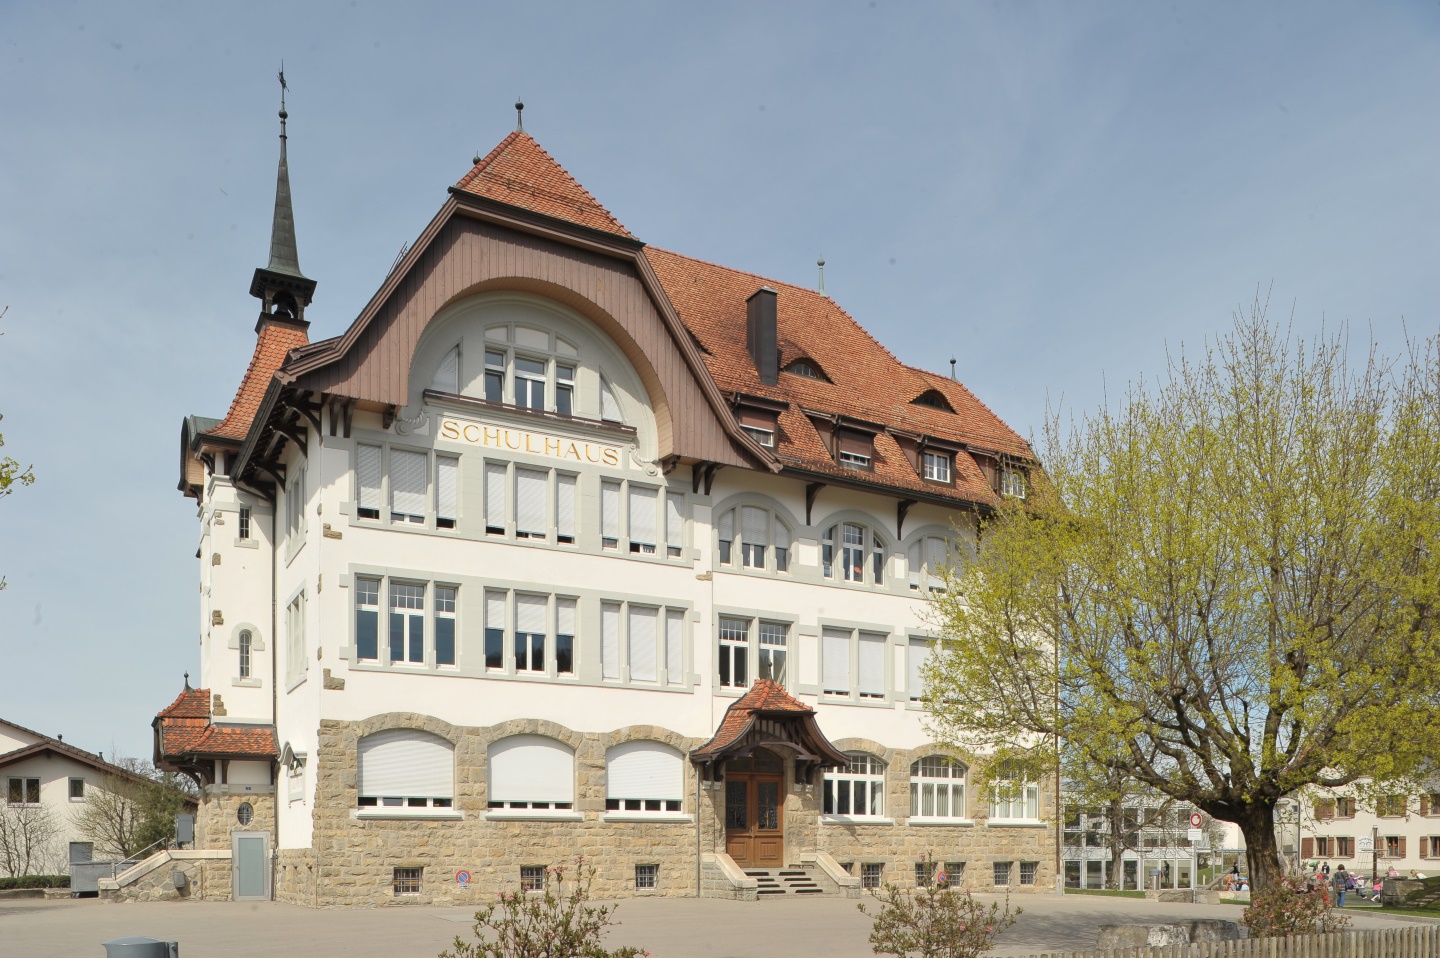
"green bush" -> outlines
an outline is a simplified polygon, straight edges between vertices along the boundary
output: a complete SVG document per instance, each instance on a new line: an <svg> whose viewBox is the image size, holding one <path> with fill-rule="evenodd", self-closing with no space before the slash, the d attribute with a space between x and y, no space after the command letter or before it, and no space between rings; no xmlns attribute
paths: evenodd
<svg viewBox="0 0 1440 958"><path fill-rule="evenodd" d="M0 890L21 889L67 888L70 886L70 877L66 875L33 875L17 877L0 877Z"/></svg>
<svg viewBox="0 0 1440 958"><path fill-rule="evenodd" d="M1284 877L1270 887L1255 894L1250 905L1243 913L1242 923L1246 925L1252 938L1266 938L1329 933L1341 930L1349 924L1349 917L1332 910L1331 887L1324 882Z"/></svg>

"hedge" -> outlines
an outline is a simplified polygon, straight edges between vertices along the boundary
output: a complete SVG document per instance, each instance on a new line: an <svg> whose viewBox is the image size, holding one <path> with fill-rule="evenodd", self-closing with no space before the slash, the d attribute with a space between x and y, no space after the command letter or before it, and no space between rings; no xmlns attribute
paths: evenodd
<svg viewBox="0 0 1440 958"><path fill-rule="evenodd" d="M67 875L32 875L17 877L0 877L0 890L18 889L55 888L69 888L71 878Z"/></svg>

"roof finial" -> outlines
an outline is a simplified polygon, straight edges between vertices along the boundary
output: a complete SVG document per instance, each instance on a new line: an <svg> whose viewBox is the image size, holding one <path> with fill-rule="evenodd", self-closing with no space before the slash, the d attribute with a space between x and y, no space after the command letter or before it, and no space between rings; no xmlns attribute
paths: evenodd
<svg viewBox="0 0 1440 958"><path fill-rule="evenodd" d="M187 670L184 674L184 681L185 687L188 691L191 687L189 681L189 674Z"/></svg>
<svg viewBox="0 0 1440 958"><path fill-rule="evenodd" d="M267 269L294 276L302 276L299 265L290 187L288 175L286 122L288 115L285 104L285 98L288 86L283 70L283 61L278 77L281 89L281 107L279 115L281 121L280 150L269 262Z"/></svg>
<svg viewBox="0 0 1440 958"><path fill-rule="evenodd" d="M517 123L516 132L524 132L523 121L523 115L524 103L517 98L515 105L515 108L517 112Z"/></svg>
<svg viewBox="0 0 1440 958"><path fill-rule="evenodd" d="M278 75L281 91L281 104L279 113L279 117L281 121L281 137L285 138L285 122L288 117L285 102L285 95L288 88L283 71L283 59L282 61Z"/></svg>
<svg viewBox="0 0 1440 958"><path fill-rule="evenodd" d="M950 359L951 373L952 382L957 380L956 371L956 366L957 360L953 355Z"/></svg>
<svg viewBox="0 0 1440 958"><path fill-rule="evenodd" d="M822 257L817 259L817 263L819 274L818 291L821 296L826 296L824 281L824 273L825 259Z"/></svg>

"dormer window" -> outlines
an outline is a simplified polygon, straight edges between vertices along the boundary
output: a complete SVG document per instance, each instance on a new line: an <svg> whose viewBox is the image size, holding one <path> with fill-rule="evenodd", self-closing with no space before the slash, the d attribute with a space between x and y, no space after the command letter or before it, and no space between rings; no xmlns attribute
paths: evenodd
<svg viewBox="0 0 1440 958"><path fill-rule="evenodd" d="M927 451L922 454L923 462L923 475L925 480L948 484L952 483L952 457L949 453Z"/></svg>
<svg viewBox="0 0 1440 958"><path fill-rule="evenodd" d="M799 376L825 382L830 381L821 368L814 360L807 358L800 358L791 362L783 371Z"/></svg>
<svg viewBox="0 0 1440 958"><path fill-rule="evenodd" d="M761 445L767 448L774 448L775 440L775 433L774 429L768 429L751 425L742 424L742 429L753 438Z"/></svg>
<svg viewBox="0 0 1440 958"><path fill-rule="evenodd" d="M912 404L925 406L953 413L954 409L946 398L939 390L933 389L924 392L912 400Z"/></svg>
<svg viewBox="0 0 1440 958"><path fill-rule="evenodd" d="M1028 493L1028 483L1025 471L1019 468L1011 466L1003 466L1000 471L1000 492L1002 496L1025 499Z"/></svg>
<svg viewBox="0 0 1440 958"><path fill-rule="evenodd" d="M779 414L786 408L785 404L758 397L745 397L737 396L735 408L736 419L742 430L751 437L760 445L768 449L775 448Z"/></svg>
<svg viewBox="0 0 1440 958"><path fill-rule="evenodd" d="M836 431L835 436L837 459L842 466L859 470L869 470L873 469L874 445L874 435L852 430L841 429Z"/></svg>

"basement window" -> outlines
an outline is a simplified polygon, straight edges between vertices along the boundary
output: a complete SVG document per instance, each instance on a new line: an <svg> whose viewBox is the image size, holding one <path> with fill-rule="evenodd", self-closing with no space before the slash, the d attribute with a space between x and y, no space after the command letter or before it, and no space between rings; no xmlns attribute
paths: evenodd
<svg viewBox="0 0 1440 958"><path fill-rule="evenodd" d="M546 878L546 866L521 866L520 882L522 891L544 891Z"/></svg>
<svg viewBox="0 0 1440 958"><path fill-rule="evenodd" d="M397 867L393 869L392 887L394 896L411 895L418 895L421 891L423 868L417 867Z"/></svg>
<svg viewBox="0 0 1440 958"><path fill-rule="evenodd" d="M635 866L635 888L640 889L653 889L657 887L658 881L658 864L642 864Z"/></svg>
<svg viewBox="0 0 1440 958"><path fill-rule="evenodd" d="M861 887L867 889L876 889L881 888L883 872L883 863L861 863Z"/></svg>

